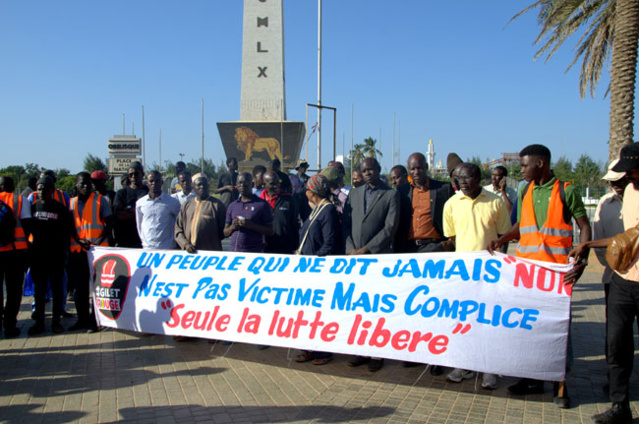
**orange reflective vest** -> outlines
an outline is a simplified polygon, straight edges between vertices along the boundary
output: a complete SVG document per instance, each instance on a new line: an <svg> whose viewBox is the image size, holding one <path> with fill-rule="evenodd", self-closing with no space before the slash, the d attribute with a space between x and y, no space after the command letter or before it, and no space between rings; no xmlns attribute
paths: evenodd
<svg viewBox="0 0 639 424"><path fill-rule="evenodd" d="M84 207L81 218L78 209L78 197L71 198L71 209L73 212L76 230L79 238L88 240L92 244L97 244L97 241L102 235L106 225L100 216L100 212L101 204L103 200L103 196L93 192L86 201ZM71 239L70 248L70 252L79 252L82 250L80 246L75 240ZM109 246L106 240L99 245L104 246Z"/></svg>
<svg viewBox="0 0 639 424"><path fill-rule="evenodd" d="M522 200L521 218L519 223L520 241L516 250L516 256L524 258L563 264L567 263L567 257L573 245L573 226L565 221L564 214L564 203L561 198L560 191L560 180L554 182L548 206L546 221L540 229L536 221L533 200L533 189L535 185L532 181ZM568 182L562 182L564 191Z"/></svg>
<svg viewBox="0 0 639 424"><path fill-rule="evenodd" d="M55 189L53 195L53 199L58 202L62 204L67 208L69 208L69 205L66 200L66 196L64 194L65 192L59 189ZM35 192L34 190L33 195L31 202L33 204L35 204L38 196L36 190Z"/></svg>
<svg viewBox="0 0 639 424"><path fill-rule="evenodd" d="M27 249L27 239L21 223L20 217L23 205L23 197L18 194L4 192L0 194L0 199L12 208L15 217L16 225L14 234L14 242L10 245L0 247L0 252L6 251Z"/></svg>

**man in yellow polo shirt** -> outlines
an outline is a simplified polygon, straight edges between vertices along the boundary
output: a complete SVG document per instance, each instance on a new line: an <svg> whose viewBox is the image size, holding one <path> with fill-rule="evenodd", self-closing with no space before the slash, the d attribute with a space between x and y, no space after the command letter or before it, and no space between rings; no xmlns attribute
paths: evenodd
<svg viewBox="0 0 639 424"><path fill-rule="evenodd" d="M497 239L499 235L507 232L511 226L508 210L499 196L486 190L480 185L481 177L481 171L477 165L470 163L463 163L457 177L461 193L450 198L444 205L444 235L454 241L456 252L481 251L492 240ZM474 377L474 372L455 368L447 377L448 381L457 382ZM497 375L484 373L481 384L484 389L497 389Z"/></svg>

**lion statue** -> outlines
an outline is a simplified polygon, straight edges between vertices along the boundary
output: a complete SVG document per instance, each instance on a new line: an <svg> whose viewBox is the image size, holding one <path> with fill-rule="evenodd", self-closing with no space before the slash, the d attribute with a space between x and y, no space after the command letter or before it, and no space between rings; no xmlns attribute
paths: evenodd
<svg viewBox="0 0 639 424"><path fill-rule="evenodd" d="M245 155L245 161L249 161L251 158L254 152L266 152L269 156L271 161L277 158L282 162L282 157L280 148L280 144L278 140L274 138L260 138L254 131L247 127L244 126L236 128L234 137L238 147Z"/></svg>

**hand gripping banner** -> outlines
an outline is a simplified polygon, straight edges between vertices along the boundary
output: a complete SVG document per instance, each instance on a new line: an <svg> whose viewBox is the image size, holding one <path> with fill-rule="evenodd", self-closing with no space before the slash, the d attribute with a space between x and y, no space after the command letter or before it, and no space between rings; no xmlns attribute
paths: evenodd
<svg viewBox="0 0 639 424"><path fill-rule="evenodd" d="M97 318L101 326L148 333L184 336L387 358L433 364L504 375L558 381L564 379L571 287L563 284L563 276L572 266L529 261L501 254L491 255L487 252L371 255L326 257L202 251L196 254L179 251L92 247L89 256L92 272L92 293Z"/></svg>

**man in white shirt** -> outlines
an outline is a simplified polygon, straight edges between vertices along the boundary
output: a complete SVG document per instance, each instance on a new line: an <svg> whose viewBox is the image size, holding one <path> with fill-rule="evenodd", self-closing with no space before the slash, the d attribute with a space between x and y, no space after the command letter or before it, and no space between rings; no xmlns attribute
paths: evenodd
<svg viewBox="0 0 639 424"><path fill-rule="evenodd" d="M619 162L618 158L609 164L608 172L601 179L609 182L611 188L611 192L603 196L600 200L598 205L592 222L593 234L593 240L603 239L612 237L624 231L623 221L621 213L624 189L629 184L624 172L616 172L611 169ZM606 252L606 248L596 248L595 252L599 261L605 268L602 279L606 301L608 296L610 284L612 277L613 271L608 265L605 258Z"/></svg>
<svg viewBox="0 0 639 424"><path fill-rule="evenodd" d="M136 202L136 226L144 249L176 249L176 244L174 237L174 228L176 220L180 210L180 204L178 200L162 192L163 179L160 172L153 170L147 176L147 185L150 193L142 197Z"/></svg>
<svg viewBox="0 0 639 424"><path fill-rule="evenodd" d="M492 170L491 179L492 184L483 187L485 190L498 196L502 199L509 215L510 215L513 209L513 205L516 203L517 197L517 191L512 188L507 186L507 180L508 170L504 166L498 165ZM499 247L500 252L506 254L508 249L508 244L506 243ZM511 219L511 224L515 224L514 223Z"/></svg>
<svg viewBox="0 0 639 424"><path fill-rule="evenodd" d="M188 201L196 196L192 189L192 177L189 171L183 170L178 176L178 182L181 189L175 193L171 195L171 196L179 201L180 205L184 205Z"/></svg>

